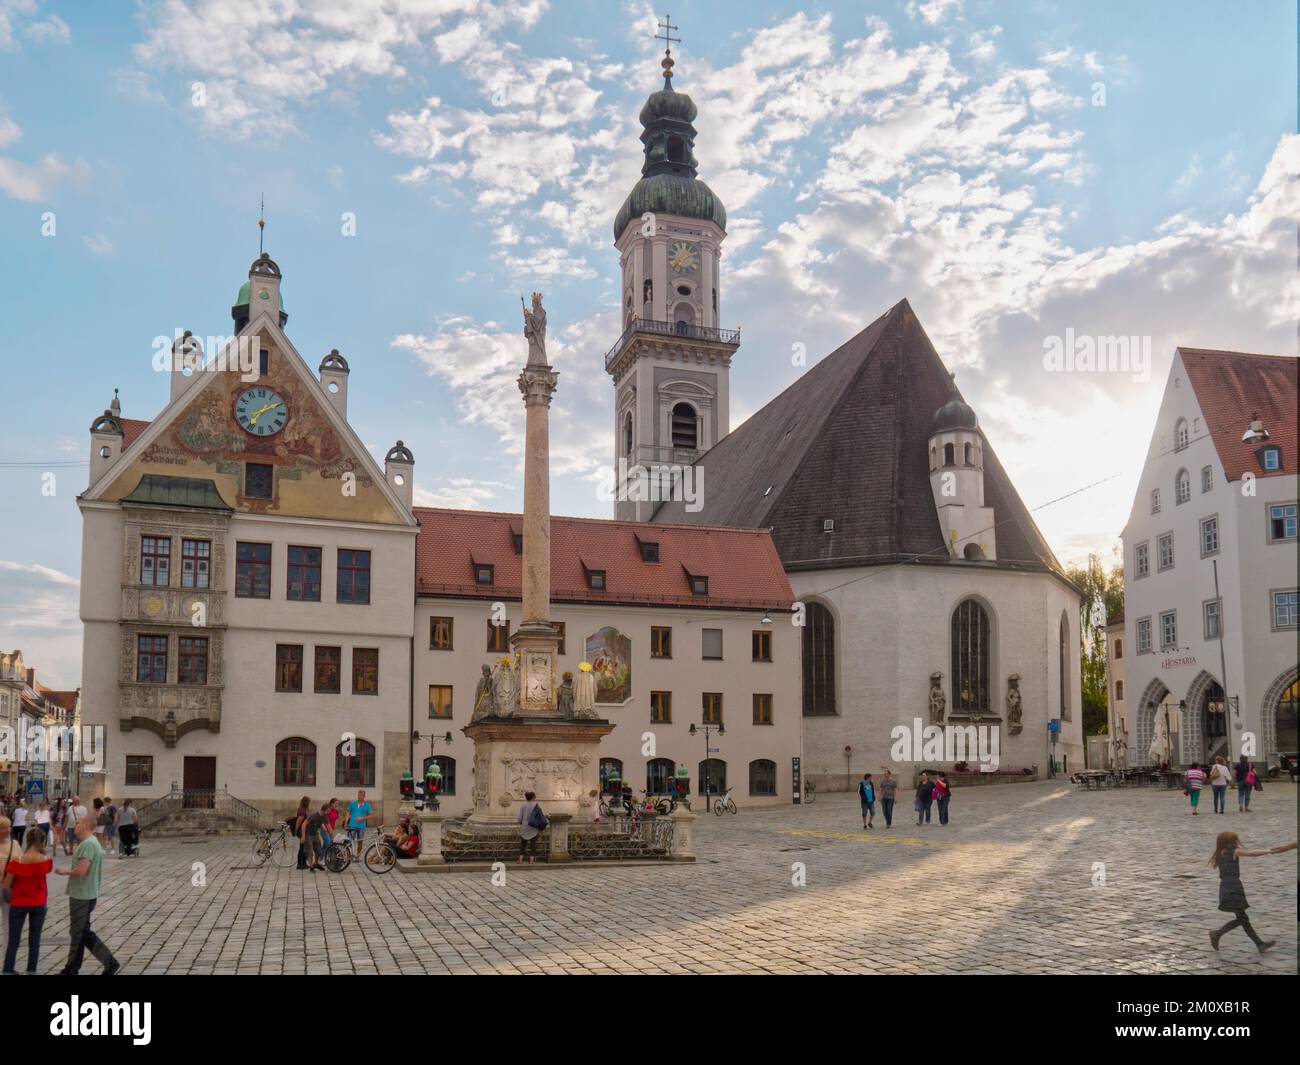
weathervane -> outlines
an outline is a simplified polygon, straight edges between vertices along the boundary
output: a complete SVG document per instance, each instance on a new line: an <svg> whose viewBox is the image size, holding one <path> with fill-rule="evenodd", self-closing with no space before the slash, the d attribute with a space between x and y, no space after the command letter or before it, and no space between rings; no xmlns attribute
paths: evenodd
<svg viewBox="0 0 1300 1065"><path fill-rule="evenodd" d="M259 256L264 254L263 239L264 231L266 223L264 217L264 195L262 195L259 214Z"/></svg>

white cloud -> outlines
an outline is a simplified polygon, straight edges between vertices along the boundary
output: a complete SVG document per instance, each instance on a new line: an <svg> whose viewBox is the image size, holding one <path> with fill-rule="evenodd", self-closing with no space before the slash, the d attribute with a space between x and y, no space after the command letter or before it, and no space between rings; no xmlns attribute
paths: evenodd
<svg viewBox="0 0 1300 1065"><path fill-rule="evenodd" d="M928 25L935 25L944 20L949 14L960 15L962 11L962 0L909 0L905 10L912 19L920 18Z"/></svg>
<svg viewBox="0 0 1300 1065"><path fill-rule="evenodd" d="M50 15L46 20L29 25L24 32L27 37L39 43L69 44L71 40L71 30L67 23L57 15Z"/></svg>
<svg viewBox="0 0 1300 1065"><path fill-rule="evenodd" d="M87 249L96 256L110 256L114 249L113 243L107 236L98 235L83 235L82 240Z"/></svg>
<svg viewBox="0 0 1300 1065"><path fill-rule="evenodd" d="M71 689L80 686L81 626L79 618L79 583L77 579L59 571L42 565L0 560L0 648L7 650L21 649L27 665L36 669L38 681L54 688Z"/></svg>
<svg viewBox="0 0 1300 1065"><path fill-rule="evenodd" d="M502 482L467 478L450 478L444 480L436 489L424 489L417 485L413 491L415 505L420 506L462 509L491 509L491 504L498 500L499 493L512 487Z"/></svg>

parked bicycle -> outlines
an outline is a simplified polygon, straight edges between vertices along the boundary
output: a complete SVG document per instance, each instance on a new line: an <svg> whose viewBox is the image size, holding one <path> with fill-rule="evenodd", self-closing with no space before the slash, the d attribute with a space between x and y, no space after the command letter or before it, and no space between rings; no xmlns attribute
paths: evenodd
<svg viewBox="0 0 1300 1065"><path fill-rule="evenodd" d="M729 813L734 815L738 813L738 809L732 797L732 792L735 788L728 788L725 793L714 802L713 811L717 816L722 816L723 813Z"/></svg>
<svg viewBox="0 0 1300 1065"><path fill-rule="evenodd" d="M803 801L805 804L814 803L816 800L816 790L815 785L811 782L805 782L803 790Z"/></svg>
<svg viewBox="0 0 1300 1065"><path fill-rule="evenodd" d="M396 866L398 855L397 849L390 837L385 835L381 826L375 826L375 838L362 848L358 847L361 859L367 871L378 874L386 873ZM327 847L324 858L324 863L328 871L338 873L347 869L357 855L354 849L354 842L350 836L332 843Z"/></svg>
<svg viewBox="0 0 1300 1065"><path fill-rule="evenodd" d="M281 822L277 827L259 830L256 834L253 849L253 861L259 866L272 859L278 867L287 868L296 862L299 843L291 826L286 822Z"/></svg>

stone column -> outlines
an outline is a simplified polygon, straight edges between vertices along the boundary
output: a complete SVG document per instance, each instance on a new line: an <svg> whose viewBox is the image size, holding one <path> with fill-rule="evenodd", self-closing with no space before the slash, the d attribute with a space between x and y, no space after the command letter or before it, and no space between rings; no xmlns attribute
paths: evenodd
<svg viewBox="0 0 1300 1065"><path fill-rule="evenodd" d="M679 805L669 816L673 823L673 834L670 852L670 861L691 862L695 861L695 854L693 848L693 822L696 816L683 805Z"/></svg>
<svg viewBox="0 0 1300 1065"><path fill-rule="evenodd" d="M428 809L419 813L419 821L421 841L421 849L417 861L418 866L443 865L444 861L442 854L442 828L443 816Z"/></svg>
<svg viewBox="0 0 1300 1065"><path fill-rule="evenodd" d="M518 383L526 408L523 537L523 624L549 626L550 551L549 524L549 407L559 376L547 365L529 365L519 374Z"/></svg>
<svg viewBox="0 0 1300 1065"><path fill-rule="evenodd" d="M549 862L553 863L570 861L569 840L569 831L572 815L566 813L549 815L550 829L550 837Z"/></svg>

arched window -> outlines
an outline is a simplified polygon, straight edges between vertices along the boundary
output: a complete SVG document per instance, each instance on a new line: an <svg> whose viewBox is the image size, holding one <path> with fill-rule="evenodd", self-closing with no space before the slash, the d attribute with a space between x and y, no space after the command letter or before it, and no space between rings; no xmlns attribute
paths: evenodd
<svg viewBox="0 0 1300 1065"><path fill-rule="evenodd" d="M1189 442L1188 424L1185 419L1179 419L1176 424L1175 433L1175 450L1181 450L1187 447Z"/></svg>
<svg viewBox="0 0 1300 1065"><path fill-rule="evenodd" d="M963 550L965 559L975 561L984 559L985 555L981 546L976 543L968 543Z"/></svg>
<svg viewBox="0 0 1300 1065"><path fill-rule="evenodd" d="M973 466L973 446L969 443L964 443L964 464L967 466Z"/></svg>
<svg viewBox="0 0 1300 1065"><path fill-rule="evenodd" d="M749 793L753 796L773 796L777 795L776 782L776 762L765 759L760 759L749 762Z"/></svg>
<svg viewBox="0 0 1300 1065"><path fill-rule="evenodd" d="M933 470L937 468L937 449L933 446L930 447L930 469Z"/></svg>
<svg viewBox="0 0 1300 1065"><path fill-rule="evenodd" d="M955 465L955 449L953 443L948 443L944 445L944 467L950 467Z"/></svg>
<svg viewBox="0 0 1300 1065"><path fill-rule="evenodd" d="M698 771L698 791L699 795L719 796L726 792L726 762L715 757L699 762Z"/></svg>
<svg viewBox="0 0 1300 1065"><path fill-rule="evenodd" d="M1277 750L1293 754L1297 749L1297 719L1300 714L1300 678L1290 684L1279 696L1276 706L1275 733Z"/></svg>
<svg viewBox="0 0 1300 1065"><path fill-rule="evenodd" d="M1060 697L1060 721L1070 721L1071 709L1069 694L1069 664L1068 652L1070 633L1068 614L1063 613L1060 621L1059 632L1059 661L1058 666Z"/></svg>
<svg viewBox="0 0 1300 1065"><path fill-rule="evenodd" d="M816 601L807 604L802 635L803 716L835 715L836 711L835 629L833 616L828 608Z"/></svg>
<svg viewBox="0 0 1300 1065"><path fill-rule="evenodd" d="M630 456L633 448L633 416L630 411L625 415L624 426L624 454Z"/></svg>
<svg viewBox="0 0 1300 1065"><path fill-rule="evenodd" d="M623 764L621 760L613 758L601 758L599 765L599 773L602 792L607 792L611 790L612 782L617 781L621 783L623 775Z"/></svg>
<svg viewBox="0 0 1300 1065"><path fill-rule="evenodd" d="M682 402L677 404L672 408L671 417L671 431L672 447L696 450L698 444L697 416L694 409L690 404Z"/></svg>
<svg viewBox="0 0 1300 1065"><path fill-rule="evenodd" d="M1176 504L1181 504L1187 502L1190 498L1191 494L1190 481L1190 475L1186 469L1180 469L1176 476Z"/></svg>
<svg viewBox="0 0 1300 1065"><path fill-rule="evenodd" d="M655 758L647 762L646 789L648 793L656 795L670 794L674 790L675 770L675 763L672 759L662 758Z"/></svg>
<svg viewBox="0 0 1300 1065"><path fill-rule="evenodd" d="M671 134L667 139L667 157L669 162L683 162L685 157L685 150L683 138Z"/></svg>
<svg viewBox="0 0 1300 1065"><path fill-rule="evenodd" d="M1202 697L1202 727L1204 736L1210 740L1223 739L1227 734L1227 718L1223 689L1217 682L1213 681L1207 685ZM1216 752L1208 751L1209 755Z"/></svg>
<svg viewBox="0 0 1300 1065"><path fill-rule="evenodd" d="M687 327L686 332L695 322L695 313L694 308L690 303L682 302L676 305L673 315L674 320L678 328L678 332L684 332L681 328L683 326Z"/></svg>
<svg viewBox="0 0 1300 1065"><path fill-rule="evenodd" d="M952 662L952 707L955 714L985 713L990 710L990 627L987 613L977 601L969 599L960 603L953 612L951 620Z"/></svg>
<svg viewBox="0 0 1300 1065"><path fill-rule="evenodd" d="M279 742L275 748L275 784L287 786L316 786L316 745L303 737L290 737Z"/></svg>
<svg viewBox="0 0 1300 1065"><path fill-rule="evenodd" d="M375 785L375 746L369 742L359 738L341 743L336 748L336 786L349 786L366 787ZM349 745L353 747L354 753L349 754L344 751Z"/></svg>
<svg viewBox="0 0 1300 1065"><path fill-rule="evenodd" d="M1123 638L1116 638L1114 645L1114 657L1117 661L1123 659Z"/></svg>
<svg viewBox="0 0 1300 1065"><path fill-rule="evenodd" d="M422 767L423 779L427 779L429 767L436 762L439 766L442 776L439 794L445 796L454 796L456 792L456 760L450 756L437 755L425 758Z"/></svg>

